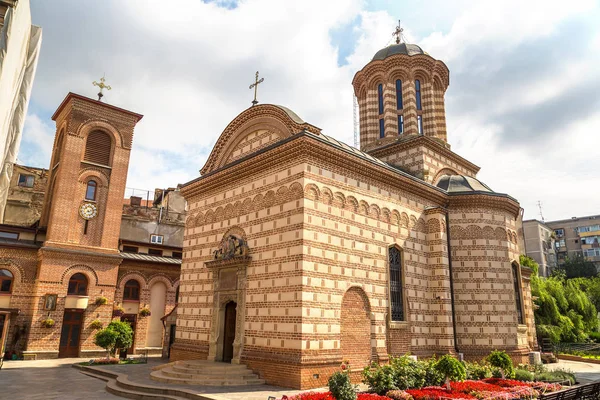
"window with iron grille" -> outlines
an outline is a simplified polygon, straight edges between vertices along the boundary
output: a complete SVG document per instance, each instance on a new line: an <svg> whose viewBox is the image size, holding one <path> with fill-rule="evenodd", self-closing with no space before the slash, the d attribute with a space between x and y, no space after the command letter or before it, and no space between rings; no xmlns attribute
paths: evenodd
<svg viewBox="0 0 600 400"><path fill-rule="evenodd" d="M519 324L524 324L524 318L522 310L522 303L520 283L519 282L518 265L512 263L513 277L514 286L515 294L515 299L517 315Z"/></svg>
<svg viewBox="0 0 600 400"><path fill-rule="evenodd" d="M395 247L390 247L389 252L390 299L391 307L391 321L405 321L403 298L402 269L401 251Z"/></svg>

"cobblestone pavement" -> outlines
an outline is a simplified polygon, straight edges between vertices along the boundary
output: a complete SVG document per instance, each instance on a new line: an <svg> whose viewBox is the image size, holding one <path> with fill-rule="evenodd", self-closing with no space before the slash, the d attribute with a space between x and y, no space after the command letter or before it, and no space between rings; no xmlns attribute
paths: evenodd
<svg viewBox="0 0 600 400"><path fill-rule="evenodd" d="M58 360L22 361L9 361L5 362L0 373L0 398L10 400L77 400L81 399L92 400L112 400L123 399L105 391L105 382L82 374L76 369L71 367L71 363L85 361L86 359L62 359Z"/></svg>

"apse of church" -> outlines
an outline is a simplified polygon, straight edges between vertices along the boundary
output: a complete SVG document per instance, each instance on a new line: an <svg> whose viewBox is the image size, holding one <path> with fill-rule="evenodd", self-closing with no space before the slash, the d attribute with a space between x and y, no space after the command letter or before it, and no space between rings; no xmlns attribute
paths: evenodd
<svg viewBox="0 0 600 400"><path fill-rule="evenodd" d="M331 138L284 106L256 104L241 113L223 130L198 178L181 188L188 204L175 345L171 349L171 360L198 358L246 364L269 383L299 388L322 387L344 359L349 361L355 377L369 362L385 362L391 355L413 354L418 356L451 353L477 360L495 349L503 349L521 363L536 344L528 271L518 265L519 251L516 238L519 203L510 196L495 192L474 177L480 168L451 151L446 135L444 95L449 83L449 68L414 45L399 43L381 50L352 80L360 108L361 151Z"/></svg>

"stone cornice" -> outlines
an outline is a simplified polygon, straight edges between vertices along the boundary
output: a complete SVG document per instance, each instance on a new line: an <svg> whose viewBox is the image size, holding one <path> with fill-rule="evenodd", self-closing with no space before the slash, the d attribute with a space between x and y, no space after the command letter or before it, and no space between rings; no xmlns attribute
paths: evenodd
<svg viewBox="0 0 600 400"><path fill-rule="evenodd" d="M242 256L240 257L235 257L228 259L223 260L221 259L210 261L204 263L207 268L212 269L217 269L234 267L247 266L251 261L251 256Z"/></svg>
<svg viewBox="0 0 600 400"><path fill-rule="evenodd" d="M368 160L350 151L346 151L330 144L319 136L311 135L304 132L287 138L268 147L261 151L243 158L220 169L189 182L184 185L181 190L182 195L187 199L197 194L209 192L217 188L229 187L242 175L246 176L264 171L272 164L281 164L289 160L315 158L325 160L346 170L349 176L361 175L407 192L430 199L435 204L445 204L447 197L446 192L415 177L386 164Z"/></svg>
<svg viewBox="0 0 600 400"><path fill-rule="evenodd" d="M400 137L400 140L382 146L374 149L368 150L368 153L374 157L381 158L391 154L419 146L423 146L449 159L466 168L474 171L476 174L481 168L450 150L449 148L439 143L433 138L425 136L416 136L416 135L405 139Z"/></svg>
<svg viewBox="0 0 600 400"><path fill-rule="evenodd" d="M59 247L48 246L46 245L39 250L38 257L42 256L50 258L55 257L62 259L67 259L75 261L81 261L82 256L86 256L86 262L90 261L105 262L110 258L112 263L120 264L122 262L122 258L119 253L107 253L97 252L81 249L71 249Z"/></svg>
<svg viewBox="0 0 600 400"><path fill-rule="evenodd" d="M505 194L495 193L474 192L470 193L458 193L449 195L448 207L452 209L466 207L472 208L481 207L503 210L517 217L520 210L520 206L517 200Z"/></svg>

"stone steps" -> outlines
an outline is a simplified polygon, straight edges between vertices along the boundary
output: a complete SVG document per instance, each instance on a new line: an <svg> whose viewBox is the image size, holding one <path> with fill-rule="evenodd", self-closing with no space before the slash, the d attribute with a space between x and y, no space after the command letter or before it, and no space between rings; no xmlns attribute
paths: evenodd
<svg viewBox="0 0 600 400"><path fill-rule="evenodd" d="M173 363L151 372L150 378L156 381L166 383L190 385L221 386L231 386L260 385L266 383L243 364L234 364L220 363L201 360L195 360L193 361L181 361Z"/></svg>

